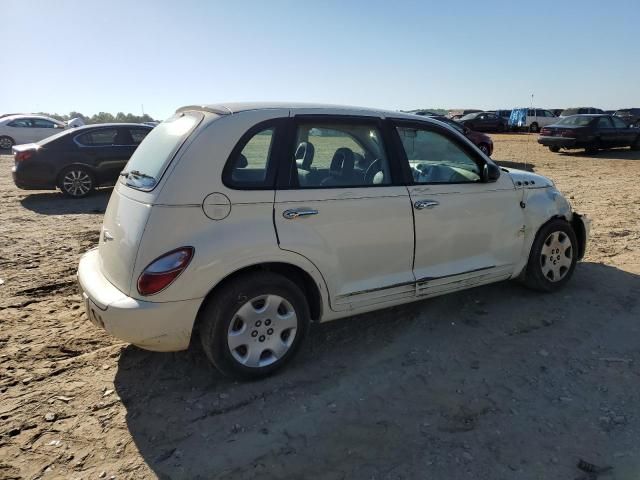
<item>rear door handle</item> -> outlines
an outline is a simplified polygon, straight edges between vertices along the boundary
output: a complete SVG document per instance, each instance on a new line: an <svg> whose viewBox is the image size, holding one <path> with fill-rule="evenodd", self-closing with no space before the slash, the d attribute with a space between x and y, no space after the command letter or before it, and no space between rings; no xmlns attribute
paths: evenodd
<svg viewBox="0 0 640 480"><path fill-rule="evenodd" d="M419 210L426 209L430 209L435 207L439 205L439 202L432 200L419 200L421 201L416 201L414 204L415 209Z"/></svg>
<svg viewBox="0 0 640 480"><path fill-rule="evenodd" d="M305 208L300 208L296 209L291 209L283 211L283 217L286 219L294 219L300 217L313 215L317 215L319 213L318 210Z"/></svg>

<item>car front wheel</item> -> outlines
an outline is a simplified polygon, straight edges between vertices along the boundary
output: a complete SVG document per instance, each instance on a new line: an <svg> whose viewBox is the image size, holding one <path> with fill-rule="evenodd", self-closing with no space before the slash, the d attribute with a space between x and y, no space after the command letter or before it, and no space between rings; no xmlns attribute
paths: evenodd
<svg viewBox="0 0 640 480"><path fill-rule="evenodd" d="M539 131L539 127L537 123L532 123L530 127L530 132L535 133Z"/></svg>
<svg viewBox="0 0 640 480"><path fill-rule="evenodd" d="M298 286L290 280L280 275L269 272L261 272L243 275L233 280L216 293L201 312L200 335L202 346L208 358L219 371L228 376L242 378L259 378L269 375L291 360L295 354L306 334L310 318L309 308L304 295Z"/></svg>
<svg viewBox="0 0 640 480"><path fill-rule="evenodd" d="M561 149L557 146L549 146L549 150L554 153L558 153L560 150Z"/></svg>
<svg viewBox="0 0 640 480"><path fill-rule="evenodd" d="M560 219L554 219L542 227L538 233L533 243L525 273L524 283L532 289L549 292L555 291L561 288L568 282L572 275L577 261L577 238L572 227L567 221Z"/></svg>

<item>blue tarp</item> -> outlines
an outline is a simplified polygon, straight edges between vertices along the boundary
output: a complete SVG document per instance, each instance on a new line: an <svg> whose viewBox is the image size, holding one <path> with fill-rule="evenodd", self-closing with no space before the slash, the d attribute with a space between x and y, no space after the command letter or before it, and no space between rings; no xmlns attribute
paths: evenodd
<svg viewBox="0 0 640 480"><path fill-rule="evenodd" d="M526 124L526 119L529 108L517 108L512 110L510 117L508 122L509 126L518 127L524 127Z"/></svg>

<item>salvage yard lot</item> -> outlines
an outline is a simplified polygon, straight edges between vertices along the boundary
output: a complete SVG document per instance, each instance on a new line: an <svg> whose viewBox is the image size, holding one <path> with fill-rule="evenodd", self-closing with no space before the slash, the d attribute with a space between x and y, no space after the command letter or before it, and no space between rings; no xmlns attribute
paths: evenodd
<svg viewBox="0 0 640 480"><path fill-rule="evenodd" d="M578 211L592 216L593 224L587 254L566 289L556 294L542 295L506 282L314 327L296 361L273 378L240 384L218 376L199 350L170 354L149 353L115 340L88 323L74 282L79 255L96 244L110 189L81 200L70 200L55 192L27 192L16 189L11 180L11 156L0 156L0 280L0 432L0 478L99 478L203 478L409 478L530 479L579 477L578 459L614 467L607 479L636 479L640 468L640 233L640 153L624 149L587 156L582 153L554 154L536 144L533 134L494 135L494 158L504 165L529 169L552 178Z"/></svg>

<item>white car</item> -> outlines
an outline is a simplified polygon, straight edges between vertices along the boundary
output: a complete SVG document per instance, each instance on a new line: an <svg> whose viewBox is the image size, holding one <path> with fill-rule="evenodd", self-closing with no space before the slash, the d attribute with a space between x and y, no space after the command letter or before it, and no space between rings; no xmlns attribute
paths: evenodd
<svg viewBox="0 0 640 480"><path fill-rule="evenodd" d="M552 292L567 283L585 250L590 221L575 212L549 179L532 173L500 168L457 131L427 117L361 108L288 104L229 104L185 107L151 131L132 156L110 198L98 247L82 256L77 275L90 321L121 339L150 350L171 351L186 349L197 330L207 356L225 374L253 378L271 373L291 358L305 336L310 321L324 322L494 282L519 278L533 288Z"/></svg>
<svg viewBox="0 0 640 480"><path fill-rule="evenodd" d="M15 145L17 145L37 142L57 133L66 128L65 124L47 116L37 115L13 115L0 118L0 150L5 149L10 149Z"/></svg>

